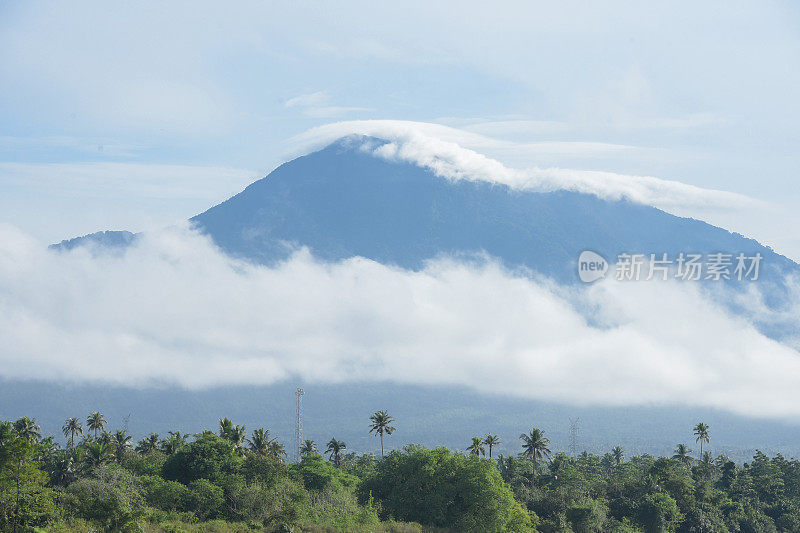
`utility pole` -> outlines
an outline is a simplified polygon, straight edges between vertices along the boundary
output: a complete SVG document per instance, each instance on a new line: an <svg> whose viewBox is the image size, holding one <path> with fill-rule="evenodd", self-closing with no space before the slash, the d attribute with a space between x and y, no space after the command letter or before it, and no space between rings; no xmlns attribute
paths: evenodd
<svg viewBox="0 0 800 533"><path fill-rule="evenodd" d="M302 398L304 394L304 390L298 387L295 391L296 401L296 413L295 436L295 453L296 461L300 463L301 457L301 450L303 442L302 415Z"/></svg>

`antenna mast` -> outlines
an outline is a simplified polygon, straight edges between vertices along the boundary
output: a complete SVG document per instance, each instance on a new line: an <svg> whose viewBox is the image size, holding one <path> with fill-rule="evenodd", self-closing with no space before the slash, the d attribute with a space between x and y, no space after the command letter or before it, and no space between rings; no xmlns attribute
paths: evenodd
<svg viewBox="0 0 800 533"><path fill-rule="evenodd" d="M301 450L303 442L302 415L302 398L304 394L304 390L300 388L295 389L296 403L296 413L295 436L295 453L296 461L300 463L301 457Z"/></svg>
<svg viewBox="0 0 800 533"><path fill-rule="evenodd" d="M578 418L574 419L570 418L570 431L569 429L570 437L570 443L569 447L572 457L576 457L578 452L579 428L578 424L580 419Z"/></svg>

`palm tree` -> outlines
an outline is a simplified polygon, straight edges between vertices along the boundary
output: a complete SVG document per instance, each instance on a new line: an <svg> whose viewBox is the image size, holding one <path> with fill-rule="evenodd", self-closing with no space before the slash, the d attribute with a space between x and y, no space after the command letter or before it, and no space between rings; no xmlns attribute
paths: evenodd
<svg viewBox="0 0 800 533"><path fill-rule="evenodd" d="M623 449L619 446L615 446L611 451L615 464L618 466L622 463L624 458L624 454Z"/></svg>
<svg viewBox="0 0 800 533"><path fill-rule="evenodd" d="M709 479L712 477L716 466L712 457L710 453L707 450L701 457L699 464L699 469L703 476Z"/></svg>
<svg viewBox="0 0 800 533"><path fill-rule="evenodd" d="M313 454L317 454L318 452L315 442L311 440L306 439L302 445L300 449L300 454L305 457Z"/></svg>
<svg viewBox="0 0 800 533"><path fill-rule="evenodd" d="M168 455L172 455L180 448L185 445L189 435L182 434L180 431L168 431L169 437L160 443L161 451Z"/></svg>
<svg viewBox="0 0 800 533"><path fill-rule="evenodd" d="M391 435L396 429L390 425L394 420L385 410L376 412L370 416L371 425L370 428L369 433L375 432L376 435L380 436L381 444L381 455L384 456L384 447L383 440L384 434Z"/></svg>
<svg viewBox="0 0 800 533"><path fill-rule="evenodd" d="M707 443L710 441L710 437L709 432L710 426L700 421L693 429L694 434L696 437L696 442L700 442L700 453L702 458L703 452L703 442Z"/></svg>
<svg viewBox="0 0 800 533"><path fill-rule="evenodd" d="M91 442L86 445L86 451L85 460L88 467L94 467L102 465L110 461L114 456L111 446L99 441L97 442Z"/></svg>
<svg viewBox="0 0 800 533"><path fill-rule="evenodd" d="M335 438L331 438L331 440L327 443L326 454L329 454L330 458L334 463L336 467L340 467L341 455L342 450L346 449L345 442L336 440Z"/></svg>
<svg viewBox="0 0 800 533"><path fill-rule="evenodd" d="M65 437L69 437L69 447L72 448L74 447L74 439L75 435L83 435L82 424L77 417L72 417L67 419L62 427L62 431Z"/></svg>
<svg viewBox="0 0 800 533"><path fill-rule="evenodd" d="M107 421L101 413L95 411L90 414L87 418L87 425L88 429L94 431L94 436L96 440L97 438L98 431L103 431L107 422Z"/></svg>
<svg viewBox="0 0 800 533"><path fill-rule="evenodd" d="M467 449L467 450L471 456L476 456L485 455L485 449L483 446L483 440L479 437L472 437L472 443Z"/></svg>
<svg viewBox="0 0 800 533"><path fill-rule="evenodd" d="M112 447L114 456L116 457L118 463L122 463L126 453L131 444L132 437L128 435L126 430L117 430L111 437L110 443Z"/></svg>
<svg viewBox="0 0 800 533"><path fill-rule="evenodd" d="M265 430L262 428L258 428L252 432L251 438L246 441L249 443L249 449L253 452L259 455L264 456L268 454L270 445L276 438L270 438L269 430Z"/></svg>
<svg viewBox="0 0 800 533"><path fill-rule="evenodd" d="M272 440L269 444L267 455L278 461L283 461L283 459L286 455L285 447L276 440Z"/></svg>
<svg viewBox="0 0 800 533"><path fill-rule="evenodd" d="M551 451L548 447L551 443L544 435L544 431L537 428L532 428L528 434L521 434L520 438L523 442L523 455L528 458L533 462L533 466L532 487L535 487L537 461L544 457L549 458Z"/></svg>
<svg viewBox="0 0 800 533"><path fill-rule="evenodd" d="M50 461L48 472L53 483L59 486L65 487L78 478L78 469L75 460L75 455L72 449L69 450L63 450L56 452Z"/></svg>
<svg viewBox="0 0 800 533"><path fill-rule="evenodd" d="M245 426L233 425L232 421L226 417L219 420L220 428L219 432L220 436L232 442L237 453L241 455L245 452L243 447L246 440L246 431Z"/></svg>
<svg viewBox="0 0 800 533"><path fill-rule="evenodd" d="M690 455L691 451L686 444L681 443L677 445L672 458L677 460L687 465L691 464L692 459Z"/></svg>
<svg viewBox="0 0 800 533"><path fill-rule="evenodd" d="M488 451L490 460L492 457L492 451L493 447L503 443L497 435L488 434L483 438L483 443L488 446Z"/></svg>
<svg viewBox="0 0 800 533"><path fill-rule="evenodd" d="M141 454L147 454L152 452L158 449L160 441L159 435L155 433L151 433L150 435L140 440L137 444L135 451Z"/></svg>
<svg viewBox="0 0 800 533"><path fill-rule="evenodd" d="M25 416L15 421L13 425L13 428L17 435L32 444L41 438L41 427L36 423L36 419L31 419Z"/></svg>

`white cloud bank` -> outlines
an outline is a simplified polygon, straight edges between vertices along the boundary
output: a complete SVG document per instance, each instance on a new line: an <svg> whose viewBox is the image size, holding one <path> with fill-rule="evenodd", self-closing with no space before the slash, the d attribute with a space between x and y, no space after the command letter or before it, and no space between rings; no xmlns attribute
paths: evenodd
<svg viewBox="0 0 800 533"><path fill-rule="evenodd" d="M357 258L334 264L320 263L302 250L274 269L238 262L218 252L205 238L183 229L149 234L122 257L93 256L86 250L55 254L9 225L0 228L0 375L141 385L158 383L194 387L228 384L264 384L292 377L315 382L371 381L392 380L409 383L466 385L483 391L506 392L523 397L597 404L677 403L717 407L744 414L796 418L800 415L800 353L761 335L747 321L730 316L688 285L655 283L600 283L574 292L490 263L475 265L442 258L416 273ZM592 324L588 323L579 309L593 309Z"/></svg>

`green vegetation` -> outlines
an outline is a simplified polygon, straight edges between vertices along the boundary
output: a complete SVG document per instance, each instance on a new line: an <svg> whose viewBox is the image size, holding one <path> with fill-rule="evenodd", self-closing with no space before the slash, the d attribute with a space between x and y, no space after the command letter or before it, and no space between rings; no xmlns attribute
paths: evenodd
<svg viewBox="0 0 800 533"><path fill-rule="evenodd" d="M474 437L464 452L413 445L388 451L381 457L349 452L346 443L331 437L322 456L313 440L302 443L300 463L286 464L284 447L265 429L248 430L223 417L216 432L206 431L191 436L175 431L162 438L150 433L136 443L125 430L107 431L108 423L101 413L93 412L83 424L79 418L68 418L61 429L67 446L63 448L50 437L43 438L34 418L0 423L0 531L76 531L165 532L304 531L423 532L463 531L490 532L757 532L800 531L800 461L756 453L751 463L739 464L709 453L710 427L700 422L692 430L703 451L695 459L686 444L678 444L673 457L626 456L619 445L602 456L585 453L573 458L553 451L544 431L534 427L520 436L520 455L489 458L500 436ZM395 432L391 415L379 410L364 429L382 438Z"/></svg>

